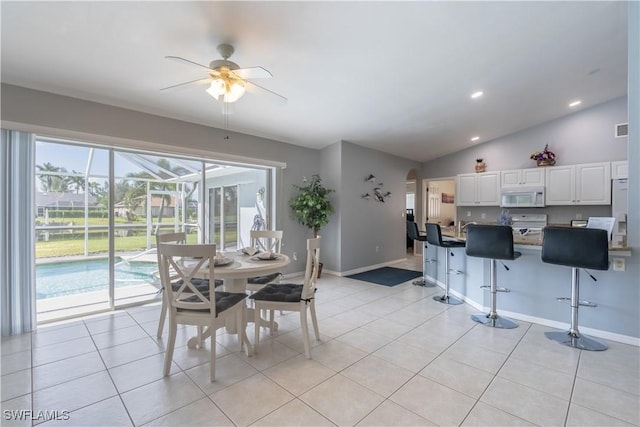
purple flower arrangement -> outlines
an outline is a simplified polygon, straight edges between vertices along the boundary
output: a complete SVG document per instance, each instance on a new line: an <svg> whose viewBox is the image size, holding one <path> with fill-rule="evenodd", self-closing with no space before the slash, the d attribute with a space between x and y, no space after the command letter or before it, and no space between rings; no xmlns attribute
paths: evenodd
<svg viewBox="0 0 640 427"><path fill-rule="evenodd" d="M549 150L548 145L549 144L546 144L542 152L537 151L533 153L530 155L530 159L537 160L535 161L548 160L555 160L556 156L553 152Z"/></svg>

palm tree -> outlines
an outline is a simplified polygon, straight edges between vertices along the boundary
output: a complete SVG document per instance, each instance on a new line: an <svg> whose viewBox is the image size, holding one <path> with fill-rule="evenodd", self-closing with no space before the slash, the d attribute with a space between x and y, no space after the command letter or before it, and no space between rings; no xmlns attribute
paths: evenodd
<svg viewBox="0 0 640 427"><path fill-rule="evenodd" d="M72 185L75 190L76 194L79 194L80 190L84 192L86 188L86 184L84 176L83 176L74 175L67 178L70 185ZM74 174L81 174L81 173L74 170L72 170L73 175Z"/></svg>
<svg viewBox="0 0 640 427"><path fill-rule="evenodd" d="M36 165L36 167L39 171L44 173L40 174L39 178L41 182L41 190L44 192L67 192L69 185L69 177L49 174L50 172L59 173L65 173L67 172L66 168L55 166L49 162L47 162L42 165Z"/></svg>
<svg viewBox="0 0 640 427"><path fill-rule="evenodd" d="M41 182L41 187L42 191L47 192L52 191L53 186L53 182L54 176L47 174L40 174L39 178ZM42 165L36 165L36 168L41 172L59 172L61 168L54 165L48 162L47 162Z"/></svg>

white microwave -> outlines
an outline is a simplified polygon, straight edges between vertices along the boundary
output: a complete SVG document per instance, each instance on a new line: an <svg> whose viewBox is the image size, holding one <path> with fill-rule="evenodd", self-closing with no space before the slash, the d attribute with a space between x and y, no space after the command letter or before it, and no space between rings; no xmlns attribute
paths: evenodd
<svg viewBox="0 0 640 427"><path fill-rule="evenodd" d="M545 196L543 187L531 187L529 188L517 188L503 189L501 192L501 207L509 208L526 207L545 207Z"/></svg>

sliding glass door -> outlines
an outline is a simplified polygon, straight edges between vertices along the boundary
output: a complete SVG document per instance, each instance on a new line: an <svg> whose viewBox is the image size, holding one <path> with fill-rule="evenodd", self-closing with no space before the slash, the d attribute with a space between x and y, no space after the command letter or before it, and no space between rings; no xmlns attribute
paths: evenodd
<svg viewBox="0 0 640 427"><path fill-rule="evenodd" d="M155 234L178 231L185 231L189 242L216 243L221 250L235 250L248 243L248 231L257 224L267 228L268 219L264 205L269 204L265 189L272 176L271 168L234 165L136 151L120 150L41 137L36 144L36 174L39 184L36 200L36 284L38 321L48 321L78 314L158 299L159 282L155 238ZM261 208L257 203L259 193Z"/></svg>

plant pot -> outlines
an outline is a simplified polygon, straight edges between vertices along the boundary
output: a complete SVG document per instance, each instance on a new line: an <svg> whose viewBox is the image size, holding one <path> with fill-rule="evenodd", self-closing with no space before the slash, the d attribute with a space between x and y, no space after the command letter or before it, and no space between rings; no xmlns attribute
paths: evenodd
<svg viewBox="0 0 640 427"><path fill-rule="evenodd" d="M537 160L537 165L538 167L547 166L552 166L556 164L555 159L540 159L542 160Z"/></svg>

